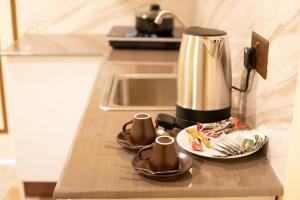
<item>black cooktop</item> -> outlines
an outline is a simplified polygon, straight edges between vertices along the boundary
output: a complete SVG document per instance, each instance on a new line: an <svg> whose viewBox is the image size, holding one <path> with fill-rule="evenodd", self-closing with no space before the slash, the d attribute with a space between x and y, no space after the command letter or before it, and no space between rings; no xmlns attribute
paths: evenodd
<svg viewBox="0 0 300 200"><path fill-rule="evenodd" d="M107 36L109 43L113 48L122 49L168 49L168 50L172 49L177 50L179 49L182 36L184 29L182 28L174 28L172 35L165 35L147 34L143 34L136 31L135 27L125 26L117 26L113 27Z"/></svg>

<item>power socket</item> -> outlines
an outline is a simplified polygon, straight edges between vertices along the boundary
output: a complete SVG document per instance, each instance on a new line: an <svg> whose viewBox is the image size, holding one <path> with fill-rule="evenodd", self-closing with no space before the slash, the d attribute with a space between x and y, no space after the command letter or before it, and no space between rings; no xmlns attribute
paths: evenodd
<svg viewBox="0 0 300 200"><path fill-rule="evenodd" d="M255 48L256 60L255 69L265 80L267 77L267 73L268 59L269 41L264 38L257 33L253 31L252 32L252 36L251 47Z"/></svg>

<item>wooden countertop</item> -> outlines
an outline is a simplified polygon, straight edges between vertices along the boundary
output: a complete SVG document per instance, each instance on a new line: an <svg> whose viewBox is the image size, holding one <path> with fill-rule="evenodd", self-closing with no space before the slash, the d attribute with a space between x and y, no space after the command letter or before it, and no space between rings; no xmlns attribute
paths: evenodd
<svg viewBox="0 0 300 200"><path fill-rule="evenodd" d="M157 60L152 64L117 63L110 60L106 61L100 69L84 114L81 120L77 133L55 189L54 198L60 199L83 198L87 199L92 198L104 199L113 198L150 198L209 197L231 197L266 196L278 196L283 194L283 187L274 172L263 150L246 158L229 161L220 161L204 159L194 159L192 172L175 181L169 182L160 182L147 179L137 174L131 167L131 160L134 155L121 149L115 140L116 135L121 129L122 124L131 119L136 112L132 111L103 111L99 107L103 97L107 91L108 87L113 75L117 73L176 73L176 64L170 64L165 52L156 52ZM158 112L151 110L150 114L155 118ZM126 53L129 57L133 52ZM174 115L176 112L166 112ZM114 55L115 62L118 56ZM121 57L126 57L126 55L121 55Z"/></svg>

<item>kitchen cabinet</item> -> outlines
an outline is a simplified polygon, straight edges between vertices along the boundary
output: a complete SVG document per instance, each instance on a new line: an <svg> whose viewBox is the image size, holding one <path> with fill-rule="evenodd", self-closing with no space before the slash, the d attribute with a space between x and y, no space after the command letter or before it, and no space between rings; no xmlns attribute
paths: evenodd
<svg viewBox="0 0 300 200"><path fill-rule="evenodd" d="M84 112L85 107L98 70L101 66L102 59L106 51L110 49L103 35L95 35L87 34L81 35L45 34L43 35L24 35L5 49L0 52L2 60L3 70L4 84L6 95L9 135L13 140L15 144L15 155L17 162L17 177L24 183L26 195L28 189L31 195L41 195L35 192L41 190L43 194L52 194L56 182L74 135L77 129L81 116Z"/></svg>
<svg viewBox="0 0 300 200"><path fill-rule="evenodd" d="M3 59L3 68L4 80L6 91L9 129L14 139L16 155L18 177L24 182L56 182L71 143L82 115L92 87L97 71L101 65L101 56L10 56Z"/></svg>

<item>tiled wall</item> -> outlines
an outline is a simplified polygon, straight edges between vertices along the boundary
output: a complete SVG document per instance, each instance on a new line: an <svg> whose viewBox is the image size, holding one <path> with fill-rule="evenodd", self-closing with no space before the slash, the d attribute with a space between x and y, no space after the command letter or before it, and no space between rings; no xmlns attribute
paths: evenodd
<svg viewBox="0 0 300 200"><path fill-rule="evenodd" d="M294 0L239 0L162 0L158 1L148 0L108 0L94 1L80 0L76 1L68 0L63 1L57 0L50 0L46 1L32 0L22 1L17 1L18 6L19 28L21 33L107 33L110 28L115 25L134 25L134 12L138 9L145 7L149 4L156 2L160 3L162 7L173 10L189 25L199 25L227 30L231 44L233 69L234 77L233 81L235 85L239 85L241 80L240 76L243 72L243 47L249 46L252 29L270 41L268 76L267 80L263 80L260 76L254 73L251 91L246 95L241 95L234 91L234 107L243 110L249 124L268 129L271 135L270 147L271 151L271 161L276 171L280 171L279 175L282 180L284 176L285 161L287 152L288 140L292 118L297 72L297 62L300 52L300 0Z"/></svg>

